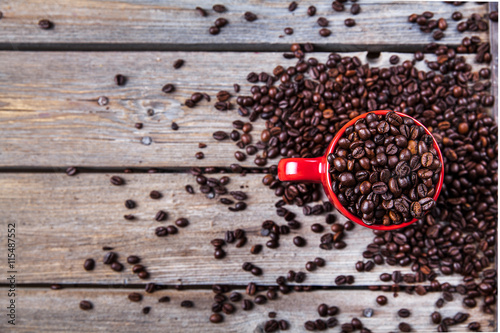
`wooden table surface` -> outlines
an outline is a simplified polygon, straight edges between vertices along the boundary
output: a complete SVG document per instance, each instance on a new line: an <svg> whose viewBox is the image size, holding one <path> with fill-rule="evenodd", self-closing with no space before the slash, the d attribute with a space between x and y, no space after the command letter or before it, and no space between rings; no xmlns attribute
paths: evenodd
<svg viewBox="0 0 500 333"><path fill-rule="evenodd" d="M456 47L465 36L477 35L484 40L491 40L493 50L497 50L497 23L489 22L490 30L482 33L459 33L450 13L460 9L466 19L473 13L484 15L497 8L497 3L466 3L458 7L448 3L360 1L362 12L355 17L357 25L348 29L343 22L350 12L333 13L330 2L299 1L297 10L289 13L287 1L227 1L107 0L5 0L0 3L0 85L0 151L1 271L1 309L0 332L12 330L5 315L8 302L7 227L15 222L16 242L16 330L20 332L136 332L219 331L238 332L261 332L271 310L290 323L292 332L304 331L304 321L318 319L317 306L322 303L340 306L339 323L358 317L373 332L398 331L398 322L407 321L416 332L437 331L429 316L442 293L432 291L423 296L368 290L368 286L383 284L378 275L396 269L386 264L374 268L371 272L358 273L353 267L374 237L371 230L357 226L346 235L347 248L328 252L318 248L319 236L311 232L309 225L324 222L325 216L303 216L301 207L287 206L304 225L290 236L302 235L308 242L304 248L296 248L288 236L277 250L265 248L259 255L250 255L250 247L268 240L259 234L263 220L283 221L276 214L274 193L262 184L263 173L230 174L229 191L243 190L248 194L248 209L235 213L199 192L194 177L187 171L192 167L226 167L236 162L234 141L214 141L212 133L219 130L231 131L231 122L239 118L235 111L219 112L213 107L216 93L225 89L235 95L232 84L240 83L242 93L248 93L251 85L246 79L248 72L271 72L276 65L291 66L296 63L281 56L294 43L314 43L316 52L310 55L324 62L332 51L367 61L373 66L389 67L389 57L396 54L404 61L433 40L407 21L409 14L432 10L437 18L446 17L449 25L442 43ZM275 285L276 278L291 270L304 271L304 263L318 257L326 258L327 265L308 275L305 284L323 287L310 292L293 292L244 312L238 302L236 312L217 325L209 323L214 284L231 285L231 289L245 294L246 284ZM465 309L458 294L440 310L444 318L460 311L470 313L471 319L451 329L466 332L469 321L480 321L483 331L494 331L497 326L496 316L483 314L479 308ZM151 278L142 281L126 266L123 272L115 272L102 263L103 247L112 247L123 264L128 255L139 255ZM229 246L225 260L214 260L211 239L224 237L225 230L245 229L249 241L242 247ZM184 216L190 223L176 235L156 237L153 230L160 224L153 219L158 210L169 212L165 226ZM183 103L194 92L206 92L213 102L203 101L191 109ZM328 17L333 36L320 38L316 21L319 16ZM219 16L231 22L216 36L208 35L208 29ZM257 277L240 269L246 260L262 268L265 274ZM339 275L353 275L356 281L348 287L337 287L333 281ZM438 276L439 281L456 285L462 282L462 275ZM95 258L97 267L92 271L82 269L85 258ZM51 30L39 29L37 22L47 18L55 24ZM116 174L127 181L123 186L111 186L109 179ZM130 302L126 296L133 291L143 294L141 303ZM246 10L256 13L259 19L249 23L241 17ZM118 72L128 77L125 86L117 86L113 80ZM79 302L85 298L94 304L91 311L79 310ZM219 15L211 9L214 3L223 3L229 11ZM163 287L152 294L144 292L147 281ZM403 320L396 313L402 306L411 310L412 316ZM160 90L167 83L175 84L176 92L167 95ZM379 306L374 299L383 293L389 300L386 306ZM262 119L253 124L255 136L265 128ZM131 198L138 206L129 212L122 203ZM317 8L317 16L309 17L304 13L313 3ZM382 51L380 58L367 60L367 51ZM148 195L153 189L162 192L162 199L152 200ZM80 172L69 178L64 170L75 165ZM210 15L201 18L194 9L201 5ZM176 59L185 59L184 66L176 70L171 66ZM182 300L193 300L194 308L179 307ZM486 65L474 63L473 54L466 57L476 70ZM194 196L184 191L187 183L196 187ZM136 220L124 221L123 215L133 211ZM367 307L375 311L370 319L362 314ZM110 100L104 107L97 102L102 95ZM193 155L202 150L206 158L197 161ZM253 168L253 158L249 158L240 165ZM161 296L170 296L170 303L157 303ZM283 28L293 27L294 35L284 35ZM424 62L417 62L417 69L428 70ZM491 70L497 72L497 52ZM402 273L411 273L410 267L399 267ZM152 307L148 315L140 311L146 306ZM491 88L497 100L496 80ZM172 121L179 125L177 132L171 129ZM205 149L198 148L199 141L208 144ZM138 122L145 124L141 130L133 126ZM160 169L159 173L147 173L150 168ZM51 285L59 284L63 289L52 290ZM135 169L135 173L123 173L126 168Z"/></svg>

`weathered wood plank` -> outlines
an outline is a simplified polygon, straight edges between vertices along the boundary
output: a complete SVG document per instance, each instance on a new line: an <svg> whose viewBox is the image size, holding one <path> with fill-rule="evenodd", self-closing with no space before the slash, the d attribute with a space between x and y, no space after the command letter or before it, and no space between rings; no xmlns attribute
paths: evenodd
<svg viewBox="0 0 500 333"><path fill-rule="evenodd" d="M435 332L437 327L430 319L430 314L437 309L441 314L442 318L452 317L458 312L469 313L470 317L466 322L449 327L454 332L466 332L468 324L473 321L479 322L483 332L495 330L496 322L494 316L482 314L479 306L473 309L464 308L461 302L461 297L456 295L452 302L447 302L443 308L438 309L433 305L442 294L430 293L424 296L411 295L401 292L398 297L393 297L392 293L376 292L365 290L326 290L280 295L277 300L269 301L263 305L255 305L252 311L242 311L241 302L235 303L236 312L230 315L224 315L224 321L219 324L212 324L209 320L214 294L208 290L189 290L183 291L163 290L150 294L143 293L145 298L139 303L130 302L126 295L135 290L125 289L64 289L56 291L36 288L30 289L19 288L16 297L17 305L16 332L135 332L139 331L158 332L200 331L205 332L262 332L270 311L276 312L278 320L284 319L289 323L291 332L305 332L304 325L305 321L320 319L316 310L321 303L338 306L341 312L336 316L339 324L334 330L338 331L341 324L349 322L356 317L373 332L398 332L398 326L401 321L411 325L413 332ZM95 308L89 311L83 311L78 308L80 300L90 300ZM407 318L398 318L397 311L402 308L410 309L411 316ZM385 295L388 299L387 305L383 306L378 305L375 300L378 295ZM180 303L184 300L192 300L196 306L189 309L181 308ZM12 328L4 317L0 324L0 330L4 331ZM363 311L366 307L374 310L374 315L368 318L363 316ZM170 303L158 303L158 299L163 296L170 296ZM151 306L150 314L144 315L141 311L144 306ZM0 288L2 295L6 293L6 288Z"/></svg>
<svg viewBox="0 0 500 333"><path fill-rule="evenodd" d="M221 112L213 108L215 96L219 90L227 90L234 94L233 83L242 84L241 93L249 95L251 84L245 80L249 72L270 72L279 64L287 67L295 64L295 60L285 60L280 53L205 53L183 52L161 53L111 53L0 52L0 141L0 167L60 167L72 165L92 167L145 167L228 166L236 161L233 154L237 149L233 141L216 142L212 137L213 132L220 130L229 132L233 129L231 123L234 119L245 119L238 116L236 110ZM191 109L183 105L193 92L207 92L212 98L211 103L203 101ZM389 66L389 57L394 53L383 53L378 59L368 61L373 66ZM258 141L265 122L260 119L254 123L253 138ZM118 72L128 77L127 85L120 87L115 85L113 79ZM167 95L160 90L167 82L176 85L176 92ZM185 59L185 64L180 70L173 70L172 63L179 58ZM110 103L101 107L97 102L98 96L108 96ZM347 56L358 56L363 62L367 61L365 52L343 54ZM321 61L326 61L328 53L311 54ZM193 157L197 151L204 151L205 159L197 160ZM397 54L402 60L413 59L413 54ZM142 137L152 137L151 145L141 144ZM241 164L252 167L254 157L249 157ZM422 60L415 65L420 69L429 70ZM174 132L170 126L173 120L181 127ZM133 126L137 122L142 122L145 126L140 131ZM198 149L198 142L209 144L206 149ZM150 117L147 113L147 109L154 109L155 115ZM426 55L426 59L436 59L431 55ZM485 67L477 64L474 69Z"/></svg>
<svg viewBox="0 0 500 333"><path fill-rule="evenodd" d="M410 14L431 10L436 19L442 17L448 20L448 28L442 41L450 45L458 45L464 36L456 30L457 23L450 18L455 9L461 11L466 19L473 13L486 14L488 9L487 4L466 3L458 7L440 2L413 2L361 1L361 14L353 16L350 12L350 3L346 3L344 12L334 12L329 1L320 3L311 0L300 1L299 6L293 13L288 11L288 1L256 1L248 2L239 0L223 1L228 11L221 14L212 11L212 5L221 1L200 2L192 0L179 2L175 1L131 0L121 1L111 0L103 1L85 0L73 1L65 0L50 2L39 0L20 1L8 0L2 3L3 17L0 21L0 47L7 50L38 49L136 50L283 50L292 42L312 42L324 50L356 51L361 49L401 51L413 51L432 41L432 34L423 34L416 24L409 23L407 19ZM218 36L209 35L208 30L218 17L225 17L230 22ZM319 16L327 17L332 35L326 39L317 34L320 28L316 22ZM53 30L41 30L37 24L40 19L48 19L55 23ZM257 14L259 20L252 22L245 21L243 15L247 10ZM345 18L355 18L357 25L348 29L344 24ZM307 9L311 4L316 6L317 14L313 17L306 16ZM201 5L210 14L202 18L194 9ZM290 36L284 34L284 27L292 27L295 33ZM488 32L482 32L481 36L486 37Z"/></svg>
<svg viewBox="0 0 500 333"><path fill-rule="evenodd" d="M208 285L219 283L245 285L252 281L262 284L275 284L276 278L292 270L305 272L305 263L321 256L327 261L326 266L308 274L304 283L314 285L333 285L337 275L354 275L356 285L382 284L378 277L382 273L400 269L402 273L411 273L410 267L388 266L377 266L370 272L358 273L354 268L356 261L363 260L362 253L374 237L370 229L357 226L345 236L346 248L342 250L323 250L319 248L321 234L313 234L309 225L320 222L328 231L324 216L303 216L300 207L290 207L303 227L281 237L279 249L273 250L265 247L259 255L250 254L250 247L255 244L265 245L269 238L260 235L262 222L269 219L281 225L287 222L276 215L274 205L276 199L274 192L261 185L262 175L232 176L228 190L239 190L242 186L248 197L248 209L239 213L229 212L227 206L207 198L196 189L197 194L191 196L183 189L186 184L195 184L194 178L187 174L125 174L126 185L119 187L109 184L109 174L80 174L74 177L57 174L0 174L0 207L3 229L10 223L16 223L16 233L18 257L19 283L132 284L145 283L131 272L131 266L125 262L128 255L139 255L151 274L151 280L161 284ZM224 248L228 254L224 260L215 260L210 242L214 238L224 238L225 230L245 229L248 239L247 244L239 249L233 243ZM125 271L117 273L102 263L104 245L113 247L120 257L119 261L125 265ZM187 218L191 223L176 234L162 238L154 235L155 227L169 225L181 217ZM265 274L256 277L242 270L242 263L248 261L261 268ZM437 280L455 285L463 283L460 275L439 276ZM90 273L82 268L84 260L90 257L97 261L96 269ZM308 242L302 249L293 245L293 237L302 235ZM153 219L160 209L169 213L168 220L159 223ZM153 200L148 197L151 190L157 190L164 194L161 200ZM136 200L137 208L129 210L123 206L126 199ZM122 215L133 213L137 218L133 221L125 221ZM7 244L6 233L0 233L0 241ZM338 221L343 223L347 220L340 216Z"/></svg>

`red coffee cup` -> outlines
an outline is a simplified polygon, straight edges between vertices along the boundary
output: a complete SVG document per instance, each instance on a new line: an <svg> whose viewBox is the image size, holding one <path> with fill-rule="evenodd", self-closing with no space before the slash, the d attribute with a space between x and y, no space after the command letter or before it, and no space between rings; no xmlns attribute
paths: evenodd
<svg viewBox="0 0 500 333"><path fill-rule="evenodd" d="M365 118L369 113L365 113L351 120L340 129L330 143L324 156L313 158L289 158L280 160L278 167L278 177L281 181L311 183L322 183L324 190L330 201L336 208L341 213L347 218L365 227L378 230L391 230L403 228L419 220L415 218L410 221L396 225L385 226L383 225L368 225L363 222L362 219L354 215L342 206L332 188L331 178L328 171L329 167L327 160L327 156L335 151L338 142L347 128L355 124L358 119ZM442 188L444 177L444 164L442 154L436 141L429 130L425 126L415 119L403 113L396 112L399 116L410 118L414 121L416 125L424 128L425 132L433 138L433 145L438 155L441 165L441 170L439 179L433 199L437 201ZM369 112L379 115L384 115L392 111L382 110Z"/></svg>

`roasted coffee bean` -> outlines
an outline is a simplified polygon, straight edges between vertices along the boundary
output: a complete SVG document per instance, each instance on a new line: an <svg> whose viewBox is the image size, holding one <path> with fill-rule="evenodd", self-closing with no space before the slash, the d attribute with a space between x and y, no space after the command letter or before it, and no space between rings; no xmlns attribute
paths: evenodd
<svg viewBox="0 0 500 333"><path fill-rule="evenodd" d="M162 87L162 91L165 93L170 93L174 91L175 89L174 85L172 84L167 84Z"/></svg>
<svg viewBox="0 0 500 333"><path fill-rule="evenodd" d="M68 167L65 171L68 176L74 176L78 173L78 169L75 167Z"/></svg>
<svg viewBox="0 0 500 333"><path fill-rule="evenodd" d="M128 295L128 299L133 302L138 302L142 300L142 295L138 293L134 292Z"/></svg>
<svg viewBox="0 0 500 333"><path fill-rule="evenodd" d="M337 0L333 1L335 2L332 2L332 9L335 11L340 12L344 10L344 6L341 1Z"/></svg>
<svg viewBox="0 0 500 333"><path fill-rule="evenodd" d="M431 319L434 324L438 324L441 323L441 316L439 312L433 312L431 315Z"/></svg>
<svg viewBox="0 0 500 333"><path fill-rule="evenodd" d="M289 4L288 9L291 12L295 11L295 10L298 6L298 4L294 1L293 1Z"/></svg>
<svg viewBox="0 0 500 333"><path fill-rule="evenodd" d="M317 328L316 323L312 321L306 321L304 325L304 328L308 331L315 331Z"/></svg>
<svg viewBox="0 0 500 333"><path fill-rule="evenodd" d="M412 331L411 327L408 323L402 322L401 322L398 327L401 332L410 332Z"/></svg>
<svg viewBox="0 0 500 333"><path fill-rule="evenodd" d="M376 298L376 302L380 305L386 305L387 303L387 297L382 295L381 295Z"/></svg>
<svg viewBox="0 0 500 333"><path fill-rule="evenodd" d="M356 23L354 19L350 18L349 18L345 20L344 23L347 27L352 27L356 25Z"/></svg>
<svg viewBox="0 0 500 333"><path fill-rule="evenodd" d="M327 27L329 23L327 19L324 17L319 17L317 21L318 25L322 27Z"/></svg>
<svg viewBox="0 0 500 333"><path fill-rule="evenodd" d="M181 302L180 306L186 308L190 308L194 307L194 303L192 301L188 300L185 300Z"/></svg>
<svg viewBox="0 0 500 333"><path fill-rule="evenodd" d="M321 37L327 37L331 35L331 30L330 30L326 28L323 28L319 30L319 33Z"/></svg>
<svg viewBox="0 0 500 333"><path fill-rule="evenodd" d="M259 295L254 298L254 303L261 305L266 303L267 302L267 298L266 297L262 295Z"/></svg>
<svg viewBox="0 0 500 333"><path fill-rule="evenodd" d="M268 320L264 325L264 332L268 333L272 332L276 332L280 327L280 324L275 320Z"/></svg>
<svg viewBox="0 0 500 333"><path fill-rule="evenodd" d="M115 262L111 263L111 266L110 266L112 270L119 272L123 270L123 265L117 262Z"/></svg>
<svg viewBox="0 0 500 333"><path fill-rule="evenodd" d="M215 313L211 315L209 319L211 321L209 322L215 323L219 323L223 321L223 316L217 313Z"/></svg>
<svg viewBox="0 0 500 333"><path fill-rule="evenodd" d="M297 237L294 237L293 241L294 245L298 247L302 247L306 245L306 241L303 237L299 236L295 236Z"/></svg>
<svg viewBox="0 0 500 333"><path fill-rule="evenodd" d="M151 191L150 194L150 198L155 199L159 199L163 196L162 195L159 191L153 190L155 191Z"/></svg>
<svg viewBox="0 0 500 333"><path fill-rule="evenodd" d="M409 310L403 308L398 311L398 316L402 318L406 318L410 316L410 314L411 314Z"/></svg>
<svg viewBox="0 0 500 333"><path fill-rule="evenodd" d="M83 310L87 311L92 309L93 308L93 304L89 301L85 300L81 300L79 304L80 309Z"/></svg>
<svg viewBox="0 0 500 333"><path fill-rule="evenodd" d="M136 207L136 203L132 200L126 200L125 203L125 207L128 209L132 209Z"/></svg>
<svg viewBox="0 0 500 333"><path fill-rule="evenodd" d="M86 259L83 266L85 270L89 271L94 269L95 265L95 263L94 259L90 258Z"/></svg>
<svg viewBox="0 0 500 333"><path fill-rule="evenodd" d="M242 304L242 308L244 311L248 311L252 309L253 307L253 303L249 300L247 300L245 299Z"/></svg>
<svg viewBox="0 0 500 333"><path fill-rule="evenodd" d="M212 9L216 12L218 13L222 13L226 11L226 7L224 5L220 4L217 4L213 5Z"/></svg>
<svg viewBox="0 0 500 333"><path fill-rule="evenodd" d="M117 74L114 78L115 84L119 86L121 86L125 85L127 79L126 78L126 77L120 74Z"/></svg>
<svg viewBox="0 0 500 333"><path fill-rule="evenodd" d="M108 252L104 257L103 262L104 264L109 265L110 265L117 260L118 256L115 252Z"/></svg>
<svg viewBox="0 0 500 333"><path fill-rule="evenodd" d="M454 21L458 21L462 19L463 16L461 12L455 11L457 12L453 12L451 17Z"/></svg>
<svg viewBox="0 0 500 333"><path fill-rule="evenodd" d="M178 59L173 63L173 67L176 69L178 69L182 67L184 63L184 60L182 59Z"/></svg>
<svg viewBox="0 0 500 333"><path fill-rule="evenodd" d="M46 30L52 29L54 25L51 21L45 19L38 21L38 25L41 29Z"/></svg>
<svg viewBox="0 0 500 333"><path fill-rule="evenodd" d="M176 226L183 228L186 227L189 223L189 221L185 218L180 218L175 221Z"/></svg>
<svg viewBox="0 0 500 333"><path fill-rule="evenodd" d="M308 7L307 11L307 15L310 16L314 16L316 13L316 8L315 6L311 6L309 7Z"/></svg>
<svg viewBox="0 0 500 333"><path fill-rule="evenodd" d="M249 11L244 13L244 17L246 21L252 22L256 20L257 20L257 15Z"/></svg>
<svg viewBox="0 0 500 333"><path fill-rule="evenodd" d="M169 215L165 212L160 210L160 211L157 212L155 216L155 220L159 222L162 221L166 220L168 216Z"/></svg>
<svg viewBox="0 0 500 333"><path fill-rule="evenodd" d="M110 179L111 184L116 185L114 186L119 186L124 184L125 183L124 179L118 176L112 176Z"/></svg>
<svg viewBox="0 0 500 333"><path fill-rule="evenodd" d="M342 285L346 283L347 281L346 277L344 275L340 275L335 278L335 284L338 285Z"/></svg>

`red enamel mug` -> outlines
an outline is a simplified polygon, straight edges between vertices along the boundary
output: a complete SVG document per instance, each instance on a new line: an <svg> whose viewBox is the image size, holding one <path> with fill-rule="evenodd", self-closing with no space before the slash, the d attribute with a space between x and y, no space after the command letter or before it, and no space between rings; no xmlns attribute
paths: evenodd
<svg viewBox="0 0 500 333"><path fill-rule="evenodd" d="M417 221L417 217L410 221L396 225L368 225L363 222L361 218L353 214L342 206L332 188L331 178L328 172L329 168L329 164L327 161L327 156L335 151L338 142L348 127L354 125L356 121L367 116L368 112L351 120L340 129L330 143L326 151L325 155L315 158L289 158L280 160L278 167L278 177L280 181L311 183L321 183L328 198L340 213L350 220L362 226L373 229L380 230L391 230L403 228ZM424 128L425 132L433 138L433 145L438 155L441 165L441 170L439 179L433 199L437 201L443 185L444 175L444 166L442 154L436 141L432 134L425 126L415 119L403 113L396 112L399 116L410 118L414 121L416 125ZM369 112L379 115L384 115L392 111L382 110Z"/></svg>

